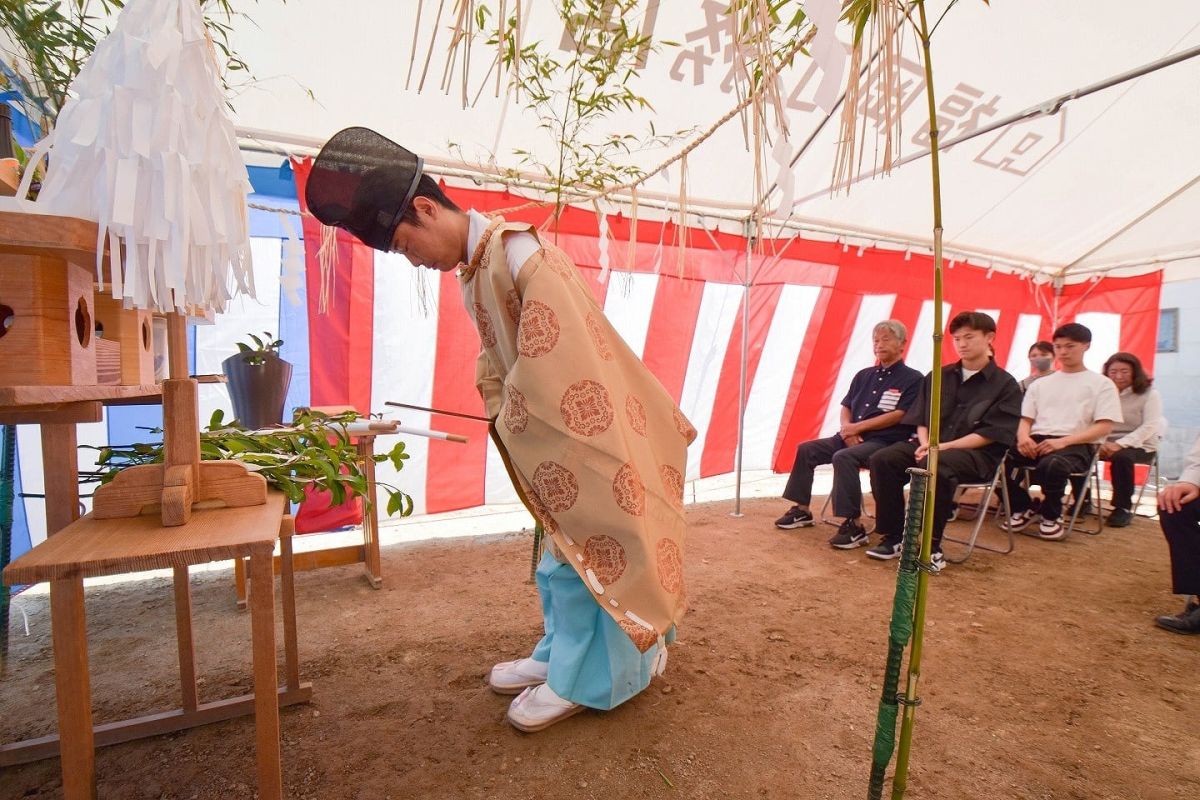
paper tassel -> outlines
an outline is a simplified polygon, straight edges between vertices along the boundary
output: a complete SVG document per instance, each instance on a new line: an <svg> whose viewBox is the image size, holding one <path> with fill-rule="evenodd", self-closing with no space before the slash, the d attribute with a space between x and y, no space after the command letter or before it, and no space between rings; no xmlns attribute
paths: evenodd
<svg viewBox="0 0 1200 800"><path fill-rule="evenodd" d="M280 283L289 304L296 307L301 304L299 289L304 286L305 274L305 256L303 243L299 236L298 232L289 215L281 211L278 215L281 226L286 232L287 236L283 244L282 273Z"/></svg>
<svg viewBox="0 0 1200 800"><path fill-rule="evenodd" d="M166 312L194 307L223 311L235 291L254 296L246 199L250 185L218 79L218 68L196 0L130 0L71 85L71 98L64 105L55 130L47 137L51 152L50 165L34 211L96 220L101 241L113 235L112 289L129 306Z"/></svg>

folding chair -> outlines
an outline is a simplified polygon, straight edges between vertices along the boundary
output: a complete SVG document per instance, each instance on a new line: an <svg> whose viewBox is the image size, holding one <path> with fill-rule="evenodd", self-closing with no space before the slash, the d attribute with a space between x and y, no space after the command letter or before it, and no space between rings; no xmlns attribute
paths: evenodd
<svg viewBox="0 0 1200 800"><path fill-rule="evenodd" d="M1154 511L1148 515L1141 515L1152 519L1158 516L1157 495L1163 487L1163 483L1159 467L1159 455L1156 450L1148 467L1146 480L1142 484L1132 508L1136 514L1141 505L1147 487L1153 480L1155 495L1155 502L1152 507Z"/></svg>
<svg viewBox="0 0 1200 800"><path fill-rule="evenodd" d="M1068 481L1071 493L1071 517L1067 529L1067 537L1076 529L1081 510L1090 490L1094 499L1092 504L1093 512L1097 519L1095 528L1079 527L1078 531L1096 536L1102 532L1104 521L1101 499L1101 478L1099 462L1099 447L1091 444L1092 452L1091 461L1087 469L1081 472L1072 472ZM1076 494L1076 479L1083 478L1083 489Z"/></svg>
<svg viewBox="0 0 1200 800"><path fill-rule="evenodd" d="M983 493L980 499L972 532L967 539L959 539L949 535L943 535L943 542L952 542L966 545L966 551L959 557L952 557L943 551L947 561L953 563L961 563L967 560L975 549L979 549L1002 554L1011 553L1015 546L1015 534L1004 528L1000 528L1007 537L1007 546L1003 548L977 542L984 521L990 511L990 503L993 496L998 490L1001 501L996 510L997 517L1002 511L1006 520L1011 514L1009 499L1003 477L1007 459L1007 454L999 463L990 480L976 483L960 483L957 488L956 499L964 489L981 489Z"/></svg>
<svg viewBox="0 0 1200 800"><path fill-rule="evenodd" d="M826 516L831 505L832 499L832 491L827 495L820 511L820 521L824 524L835 527L839 527L842 523L835 517ZM864 505L863 512L864 516L871 519L875 518L873 511L868 511ZM869 471L866 467L860 469L859 475L861 481L861 473ZM863 492L864 500L870 493L870 491Z"/></svg>

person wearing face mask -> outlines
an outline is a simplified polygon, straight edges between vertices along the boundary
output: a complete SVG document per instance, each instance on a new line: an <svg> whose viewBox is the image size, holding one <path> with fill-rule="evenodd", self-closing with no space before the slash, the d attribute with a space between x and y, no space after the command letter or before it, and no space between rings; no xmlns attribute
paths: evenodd
<svg viewBox="0 0 1200 800"><path fill-rule="evenodd" d="M666 649L687 606L681 558L684 535L683 486L687 447L697 434L671 397L610 324L565 252L540 238L533 226L458 208L423 169L422 159L374 131L356 126L339 132L326 143L314 162L304 190L305 206L324 224L344 228L371 247L404 255L414 265L456 274L465 305L481 339L475 374L496 447L522 500L545 529L548 545L536 574L546 633L527 657L495 664L487 682L497 694L514 695L505 718L520 731L539 731L586 709L608 710L640 693L666 664Z"/></svg>
<svg viewBox="0 0 1200 800"><path fill-rule="evenodd" d="M1166 426L1161 395L1151 386L1153 379L1148 376L1138 356L1127 352L1117 352L1105 362L1102 372L1117 386L1121 406L1122 421L1114 423L1112 431L1100 448L1100 457L1110 462L1113 512L1107 517L1106 524L1111 527L1126 527L1132 520L1132 500L1134 489L1135 464L1150 464Z"/></svg>
<svg viewBox="0 0 1200 800"><path fill-rule="evenodd" d="M839 431L832 436L801 443L782 496L794 504L774 525L785 530L813 526L814 519L810 509L814 471L817 466L832 463L834 475L832 502L834 515L843 518L837 534L828 542L837 549L851 549L868 544L868 534L859 520L862 515L862 497L859 470L868 466L870 455L889 444L907 439L913 432L912 426L899 423L916 399L921 378L920 372L904 364L902 357L907 336L906 327L896 319L877 323L873 331L873 348L877 363L858 372L841 402Z"/></svg>
<svg viewBox="0 0 1200 800"><path fill-rule="evenodd" d="M945 526L951 515L952 500L959 484L990 481L1007 449L1015 443L1021 408L1021 391L1014 377L996 365L989 354L996 332L995 320L983 312L961 312L947 326L960 360L942 367L938 474L934 494L932 569L938 573L946 564L940 547ZM905 517L904 486L909 482L908 468L926 468L932 372L924 378L917 398L902 421L916 426L916 436L908 441L895 443L873 454L870 459L871 490L876 502L876 531L883 539L866 553L871 559L888 560L899 557L903 540Z"/></svg>
<svg viewBox="0 0 1200 800"><path fill-rule="evenodd" d="M1032 383L1053 373L1054 355L1054 348L1052 343L1044 340L1036 342L1028 351L1028 358L1030 365L1030 374L1021 380L1019 385L1022 392L1026 391Z"/></svg>

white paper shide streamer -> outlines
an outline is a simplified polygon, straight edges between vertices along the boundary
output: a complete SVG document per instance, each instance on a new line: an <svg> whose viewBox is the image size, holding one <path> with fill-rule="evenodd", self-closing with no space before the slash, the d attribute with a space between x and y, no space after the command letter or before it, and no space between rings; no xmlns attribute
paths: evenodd
<svg viewBox="0 0 1200 800"><path fill-rule="evenodd" d="M98 250L108 237L112 256L112 295L129 306L166 312L196 306L222 312L235 290L254 296L246 202L250 186L231 122L227 116L212 48L196 0L129 0L112 31L98 46L71 86L73 97L66 103L50 136L50 164L36 206L39 211L96 220L99 224Z"/></svg>

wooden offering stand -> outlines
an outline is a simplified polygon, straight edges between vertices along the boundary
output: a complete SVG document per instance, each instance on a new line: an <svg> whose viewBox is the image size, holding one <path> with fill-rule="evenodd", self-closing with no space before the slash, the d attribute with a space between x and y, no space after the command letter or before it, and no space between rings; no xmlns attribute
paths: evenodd
<svg viewBox="0 0 1200 800"><path fill-rule="evenodd" d="M195 379L171 379L163 381L164 463L131 467L122 471L112 482L95 490L92 515L98 519L133 517L150 510L159 509L164 527L185 525L191 517L193 508L240 507L260 505L266 502L266 481L262 476L250 473L243 464L227 462L201 462L200 455L197 385ZM186 346L186 319L178 314L169 314L168 319L168 353L171 375L187 375Z"/></svg>

